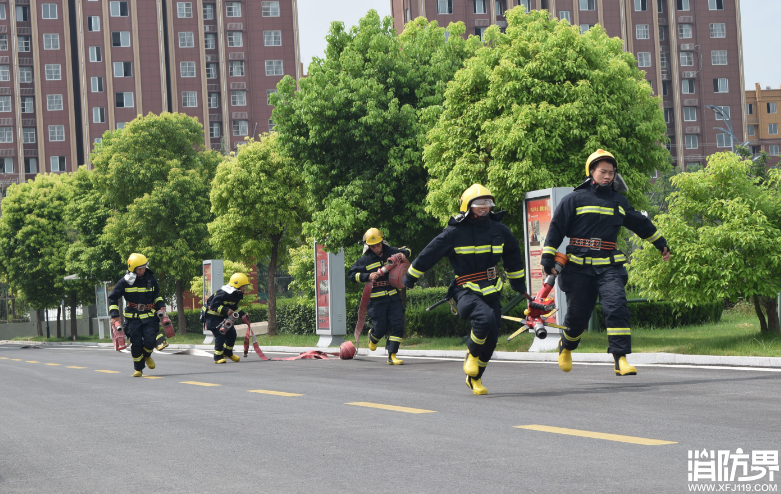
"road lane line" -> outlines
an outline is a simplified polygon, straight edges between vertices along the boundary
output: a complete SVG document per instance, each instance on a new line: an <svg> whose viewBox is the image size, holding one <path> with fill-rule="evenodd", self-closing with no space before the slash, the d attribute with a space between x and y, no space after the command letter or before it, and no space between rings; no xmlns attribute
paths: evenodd
<svg viewBox="0 0 781 494"><path fill-rule="evenodd" d="M47 363L44 365L53 366L59 366L62 364L54 363Z"/></svg>
<svg viewBox="0 0 781 494"><path fill-rule="evenodd" d="M119 371L107 370L97 370L94 372L109 373L120 373Z"/></svg>
<svg viewBox="0 0 781 494"><path fill-rule="evenodd" d="M572 429L540 425L532 424L534 425L513 426L516 428L526 429L531 430L584 437L644 445L658 445L677 444L677 442L668 441L629 436Z"/></svg>
<svg viewBox="0 0 781 494"><path fill-rule="evenodd" d="M86 369L86 367L72 366L67 366L67 368L78 369Z"/></svg>
<svg viewBox="0 0 781 494"><path fill-rule="evenodd" d="M143 378L150 379L161 379L164 377L160 376L142 376Z"/></svg>
<svg viewBox="0 0 781 494"><path fill-rule="evenodd" d="M220 386L220 384L208 383L192 381L185 381L179 383L185 384L189 384L194 385L211 387L214 386Z"/></svg>
<svg viewBox="0 0 781 494"><path fill-rule="evenodd" d="M7 357L0 357L0 359L10 359Z"/></svg>
<svg viewBox="0 0 781 494"><path fill-rule="evenodd" d="M246 390L249 392L253 393L268 394L273 395L290 397L299 396L305 396L302 394L276 391L266 390Z"/></svg>
<svg viewBox="0 0 781 494"><path fill-rule="evenodd" d="M25 361L28 363L41 363L38 361Z"/></svg>
<svg viewBox="0 0 781 494"><path fill-rule="evenodd" d="M351 403L344 403L347 405L351 405L358 406L381 409L401 412L418 414L423 413L436 413L436 411L422 409L412 408L390 405L366 402L353 402Z"/></svg>
<svg viewBox="0 0 781 494"><path fill-rule="evenodd" d="M16 361L22 361L22 359L11 359L9 360Z"/></svg>

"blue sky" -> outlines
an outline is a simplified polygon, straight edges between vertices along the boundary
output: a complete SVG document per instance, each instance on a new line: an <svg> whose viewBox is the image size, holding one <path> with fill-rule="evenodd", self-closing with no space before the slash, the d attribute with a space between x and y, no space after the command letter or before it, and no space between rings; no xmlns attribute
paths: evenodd
<svg viewBox="0 0 781 494"><path fill-rule="evenodd" d="M746 89L754 89L754 83L759 82L763 88L769 86L776 88L781 87L781 55L778 23L781 18L781 0L741 0L741 9L743 32L744 64ZM301 54L305 70L313 56L323 56L326 45L325 37L330 27L330 22L336 20L344 22L347 27L357 24L358 20L370 9L376 9L381 16L390 15L390 0L298 0Z"/></svg>

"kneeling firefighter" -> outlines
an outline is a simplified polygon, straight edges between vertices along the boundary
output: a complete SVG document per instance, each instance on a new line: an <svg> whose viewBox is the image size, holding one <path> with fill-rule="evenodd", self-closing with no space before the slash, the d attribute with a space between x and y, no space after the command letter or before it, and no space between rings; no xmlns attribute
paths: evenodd
<svg viewBox="0 0 781 494"><path fill-rule="evenodd" d="M372 321L372 329L368 332L369 350L376 350L378 341L388 334L388 365L403 365L403 361L397 358L397 353L404 336L404 307L397 289L390 285L388 274L378 272L379 268L386 265L389 258L395 254L400 253L406 258L411 257L411 250L405 247L396 248L391 246L384 240L382 232L376 228L369 228L363 236L363 254L351 267L347 276L350 281L358 283L372 282L372 286L368 308L368 314Z"/></svg>
<svg viewBox="0 0 781 494"><path fill-rule="evenodd" d="M497 344L501 322L501 292L504 284L502 278L498 275L496 265L501 260L512 288L521 294L526 293L524 263L519 245L510 228L500 222L505 212L493 212L494 198L488 189L479 184L473 184L461 196L460 213L450 219L444 231L429 243L412 264L404 279L405 286L412 287L425 271L432 268L442 257L447 256L453 268L456 278L451 286L458 313L462 318L471 320L472 330L464 365L467 386L477 395L483 395L488 393L480 380Z"/></svg>
<svg viewBox="0 0 781 494"><path fill-rule="evenodd" d="M159 285L151 269L148 268L148 259L143 255L135 252L129 256L127 273L117 283L114 288L108 296L109 309L112 325L120 319L119 299L124 297L125 301L124 314L125 320L124 333L129 336L131 344L131 353L134 363L134 370L133 377L142 377L143 368L155 369L155 363L151 356L153 352L158 336L160 323L154 312L160 310L165 311L166 307L163 299L159 292Z"/></svg>
<svg viewBox="0 0 781 494"><path fill-rule="evenodd" d="M571 351L575 350L587 325L599 295L607 329L608 351L614 356L616 376L636 375L637 369L627 362L626 355L631 354L631 331L625 289L628 277L625 267L626 257L615 245L622 225L653 245L660 251L664 261L668 261L670 256L666 240L648 218L633 208L622 193L628 190L617 170L617 160L610 152L599 149L588 157L585 167L586 179L560 202L554 213L545 242L541 263L545 274L555 273L554 257L565 236L570 238L566 253L569 260L559 279L561 289L565 292L568 310L564 323L566 327L558 344L559 355L558 359L559 367L566 373L572 369Z"/></svg>
<svg viewBox="0 0 781 494"><path fill-rule="evenodd" d="M238 305L250 288L249 278L244 273L234 273L227 284L223 286L210 296L201 310L201 322L206 324L207 329L213 333L215 339L214 346L214 360L216 364L225 364L227 358L235 362L240 362L240 356L232 354L237 334L233 321L236 319L234 311L246 324L250 324L249 315L238 309Z"/></svg>

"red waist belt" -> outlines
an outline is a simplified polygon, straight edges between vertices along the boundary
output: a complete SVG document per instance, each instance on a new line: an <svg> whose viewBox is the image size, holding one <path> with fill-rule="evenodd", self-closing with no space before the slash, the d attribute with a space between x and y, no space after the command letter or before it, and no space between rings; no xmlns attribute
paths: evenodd
<svg viewBox="0 0 781 494"><path fill-rule="evenodd" d="M391 284L387 281L374 281L373 283L373 287L388 286Z"/></svg>
<svg viewBox="0 0 781 494"><path fill-rule="evenodd" d="M457 287L467 283L472 282L476 282L486 280L492 280L497 278L496 267L492 267L485 271L459 276L456 281Z"/></svg>
<svg viewBox="0 0 781 494"><path fill-rule="evenodd" d="M150 311L155 309L155 305L153 304L138 304L130 302L126 302L126 306L134 309L138 311Z"/></svg>
<svg viewBox="0 0 781 494"><path fill-rule="evenodd" d="M616 250L616 243L614 242L603 241L602 239L596 238L586 239L574 238L570 238L569 244L574 246L590 248L592 250Z"/></svg>

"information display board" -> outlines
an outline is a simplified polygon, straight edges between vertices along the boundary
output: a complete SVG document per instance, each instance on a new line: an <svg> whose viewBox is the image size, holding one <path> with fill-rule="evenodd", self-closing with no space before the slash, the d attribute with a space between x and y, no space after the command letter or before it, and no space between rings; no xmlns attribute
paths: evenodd
<svg viewBox="0 0 781 494"><path fill-rule="evenodd" d="M315 278L315 288L316 334L321 335L317 345L319 347L338 346L343 342L346 331L346 306L344 260L344 251L340 250L337 254L327 253L322 246L314 242Z"/></svg>

